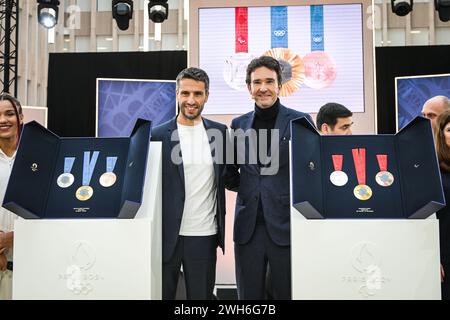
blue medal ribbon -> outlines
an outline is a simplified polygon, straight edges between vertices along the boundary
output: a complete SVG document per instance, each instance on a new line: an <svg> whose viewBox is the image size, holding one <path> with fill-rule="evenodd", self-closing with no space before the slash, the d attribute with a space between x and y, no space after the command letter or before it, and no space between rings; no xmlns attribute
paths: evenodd
<svg viewBox="0 0 450 320"><path fill-rule="evenodd" d="M75 159L75 157L65 157L64 160L64 173L70 173L72 169Z"/></svg>
<svg viewBox="0 0 450 320"><path fill-rule="evenodd" d="M116 162L118 157L107 157L106 161L107 163L106 168L106 172L113 172Z"/></svg>
<svg viewBox="0 0 450 320"><path fill-rule="evenodd" d="M310 5L310 12L311 34L311 51L324 51L324 24L323 9L323 5Z"/></svg>
<svg viewBox="0 0 450 320"><path fill-rule="evenodd" d="M89 185L95 166L99 155L99 151L94 151L91 159L90 156L90 152L88 151L84 152L83 171L82 185L87 186Z"/></svg>
<svg viewBox="0 0 450 320"><path fill-rule="evenodd" d="M271 8L271 48L288 48L288 23L287 6L275 6Z"/></svg>

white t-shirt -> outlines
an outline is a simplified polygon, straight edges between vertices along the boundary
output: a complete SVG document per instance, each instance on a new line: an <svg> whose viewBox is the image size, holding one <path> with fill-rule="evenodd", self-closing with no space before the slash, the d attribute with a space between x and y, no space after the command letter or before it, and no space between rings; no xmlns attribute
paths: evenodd
<svg viewBox="0 0 450 320"><path fill-rule="evenodd" d="M7 232L13 231L14 224L14 220L18 218L18 216L6 209L2 207L4 197L9 179L16 154L14 153L12 157L8 157L0 148L0 231ZM12 249L10 249L7 254L8 260L12 261Z"/></svg>
<svg viewBox="0 0 450 320"><path fill-rule="evenodd" d="M183 162L185 185L185 200L182 220L179 234L185 236L207 236L217 234L216 209L217 205L215 177L212 156L207 134L202 122L198 124L193 126L188 126L177 124Z"/></svg>

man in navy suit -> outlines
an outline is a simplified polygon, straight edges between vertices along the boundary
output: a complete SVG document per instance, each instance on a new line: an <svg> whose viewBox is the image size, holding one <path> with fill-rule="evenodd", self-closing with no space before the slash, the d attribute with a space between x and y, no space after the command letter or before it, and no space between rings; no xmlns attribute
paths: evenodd
<svg viewBox="0 0 450 320"><path fill-rule="evenodd" d="M288 108L282 105L278 97L281 87L281 68L278 61L268 56L262 56L251 61L247 68L246 82L250 94L255 101L254 110L233 120L232 124L235 155L235 164L227 166L226 181L226 188L238 192L236 201L234 231L236 274L239 299L264 299L267 266L270 266L273 295L274 299L291 299L290 219L289 141L290 137L290 120L305 116L312 121L309 115Z"/></svg>
<svg viewBox="0 0 450 320"><path fill-rule="evenodd" d="M152 130L152 141L162 141L162 187L163 191L162 208L162 222L163 284L162 293L163 299L175 299L181 265L184 270L187 299L212 299L216 272L216 251L218 244L224 251L225 211L225 192L223 179L225 147L227 129L225 125L205 119L201 115L209 93L209 77L203 70L196 68L187 68L178 75L176 81L176 91L179 111L176 117Z"/></svg>
<svg viewBox="0 0 450 320"><path fill-rule="evenodd" d="M316 118L316 126L320 133L324 135L352 135L352 130L351 128L354 123L352 119L353 113L349 109L342 105L338 103L333 102L329 102L324 105L320 108Z"/></svg>

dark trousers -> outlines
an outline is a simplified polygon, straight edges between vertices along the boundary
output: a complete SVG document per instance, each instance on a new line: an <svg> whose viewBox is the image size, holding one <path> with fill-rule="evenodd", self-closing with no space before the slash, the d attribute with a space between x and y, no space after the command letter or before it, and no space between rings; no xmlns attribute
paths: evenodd
<svg viewBox="0 0 450 320"><path fill-rule="evenodd" d="M236 281L237 279L238 297L241 300L261 300L265 298L266 280L266 276L267 266L270 265L271 283L273 298L283 300L291 300L291 267L290 246L279 246L274 243L267 232L264 224L257 224L253 235L251 239L248 243L241 245L235 243Z"/></svg>
<svg viewBox="0 0 450 320"><path fill-rule="evenodd" d="M171 300L175 299L181 264L183 268L186 290L186 298L189 300L208 300L213 299L213 292L215 283L216 271L216 259L217 235L211 236L179 236L177 244L174 253L169 261L163 262L162 275L163 279L162 288L162 295L164 300Z"/></svg>

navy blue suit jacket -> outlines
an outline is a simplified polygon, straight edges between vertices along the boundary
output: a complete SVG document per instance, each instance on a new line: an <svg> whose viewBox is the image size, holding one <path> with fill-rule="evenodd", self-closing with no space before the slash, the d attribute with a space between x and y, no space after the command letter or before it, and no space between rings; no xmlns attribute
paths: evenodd
<svg viewBox="0 0 450 320"><path fill-rule="evenodd" d="M266 227L271 239L277 244L283 246L290 245L290 189L289 160L290 121L305 115L312 122L311 117L307 114L290 109L281 105L276 119L274 129L279 129L279 165L278 172L273 175L260 175L260 165L246 163L242 164L237 163L227 166L226 177L226 188L238 192L236 202L234 224L234 242L240 244L245 244L250 240L255 228L257 217L258 204L261 199ZM233 130L240 129L247 130L252 128L255 114L253 110L233 120L231 126ZM247 138L245 146L246 159L248 159L249 146ZM236 149L236 131L234 141L234 148ZM273 145L277 141L271 141Z"/></svg>
<svg viewBox="0 0 450 320"><path fill-rule="evenodd" d="M152 141L162 141L162 243L163 261L167 262L173 254L178 239L184 207L185 195L185 185L183 164L176 164L171 161L171 153L173 148L179 145L178 134L175 142L171 140L172 134L177 128L176 118L174 118L152 129L151 138ZM216 196L217 198L217 206L216 219L218 226L218 244L224 251L225 219L225 191L223 179L223 173L225 166L225 160L220 158L224 157L226 149L227 128L225 125L209 120L203 118L203 124L207 132L210 143L214 164L215 181L217 188ZM213 136L218 133L222 135L223 145L217 140ZM208 129L216 129L214 132L208 131Z"/></svg>

